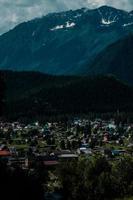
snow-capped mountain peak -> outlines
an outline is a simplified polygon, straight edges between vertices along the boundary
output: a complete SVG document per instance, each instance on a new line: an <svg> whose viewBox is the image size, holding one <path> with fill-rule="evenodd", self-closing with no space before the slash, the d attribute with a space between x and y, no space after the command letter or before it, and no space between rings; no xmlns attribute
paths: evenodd
<svg viewBox="0 0 133 200"><path fill-rule="evenodd" d="M114 25L120 27L118 28L122 27L126 27L129 26L133 24L133 12L128 12L124 11L109 7L105 6L98 8L97 11L100 19L100 23L102 27L107 27L111 25L111 26Z"/></svg>
<svg viewBox="0 0 133 200"><path fill-rule="evenodd" d="M91 63L100 52L108 46L113 43L120 39L133 32L133 17L132 13L105 6L103 7L91 10L85 8L58 13L52 13L45 16L39 19L34 20L20 24L17 27L0 37L0 68L4 69L23 70L37 70L45 73L56 74L75 74L80 72L84 63Z"/></svg>
<svg viewBox="0 0 133 200"><path fill-rule="evenodd" d="M116 22L117 22L117 21L119 18L116 12L115 15L113 11L109 11L103 12L99 7L98 12L99 13L101 20L101 24L106 26L107 24L107 26L112 24Z"/></svg>

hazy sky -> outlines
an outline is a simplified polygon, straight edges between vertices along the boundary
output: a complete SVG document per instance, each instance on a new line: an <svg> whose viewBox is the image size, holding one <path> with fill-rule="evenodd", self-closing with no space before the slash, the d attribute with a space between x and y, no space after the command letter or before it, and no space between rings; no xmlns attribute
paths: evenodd
<svg viewBox="0 0 133 200"><path fill-rule="evenodd" d="M0 0L0 34L7 31L12 28L16 25L24 21L26 21L46 14L50 12L55 12L64 10L75 9L83 7L87 7L91 8L98 7L102 5L108 5L122 9L128 10L129 11L133 10L133 0Z"/></svg>

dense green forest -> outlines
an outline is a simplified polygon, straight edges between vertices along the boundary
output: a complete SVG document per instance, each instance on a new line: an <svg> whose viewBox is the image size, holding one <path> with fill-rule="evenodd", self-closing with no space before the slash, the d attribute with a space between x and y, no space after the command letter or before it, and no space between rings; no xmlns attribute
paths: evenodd
<svg viewBox="0 0 133 200"><path fill-rule="evenodd" d="M133 88L121 82L112 76L81 77L75 76L52 76L34 72L20 72L4 71L2 72L4 79L6 91L5 102L6 107L5 115L9 117L16 118L20 118L25 116L29 118L34 118L43 116L47 115L50 116L64 114L87 114L90 112L104 113L105 112L116 112L117 110L124 111L133 111Z"/></svg>
<svg viewBox="0 0 133 200"><path fill-rule="evenodd" d="M56 179L58 183L58 187L53 190L61 194L63 200L80 200L84 199L89 200L112 200L128 198L132 199L133 193L133 159L127 156L115 161L109 161L104 157L100 156L86 157L82 156L77 160L67 161L63 162L55 169L51 171L56 175ZM36 166L33 171L26 171L21 169L17 166L8 167L3 161L0 161L0 178L2 183L1 188L1 194L5 200L9 199L22 199L45 200L45 193L48 191L46 186L49 180L48 176L48 172L46 168L40 165Z"/></svg>
<svg viewBox="0 0 133 200"><path fill-rule="evenodd" d="M121 158L121 160L112 161L108 161L103 157L86 157L82 156L76 163L75 161L69 162L63 164L59 167L58 172L59 179L62 187L62 192L64 199L75 200L80 200L84 199L89 200L103 200L122 199L125 197L132 197L133 195L133 159L129 157L125 157Z"/></svg>
<svg viewBox="0 0 133 200"><path fill-rule="evenodd" d="M40 181L38 177L22 169L18 166L17 165L15 166L9 167L6 163L6 159L5 161L1 159L0 160L0 174L1 186L0 190L1 196L6 200L11 199L18 200L16 199L23 200L31 199L36 200L44 200L44 190Z"/></svg>

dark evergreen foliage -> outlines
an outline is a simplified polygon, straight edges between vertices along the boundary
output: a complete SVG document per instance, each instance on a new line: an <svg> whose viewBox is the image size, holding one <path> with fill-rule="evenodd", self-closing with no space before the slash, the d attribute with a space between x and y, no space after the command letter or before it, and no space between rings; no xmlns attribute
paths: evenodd
<svg viewBox="0 0 133 200"><path fill-rule="evenodd" d="M116 79L112 76L85 77L79 77L51 76L33 72L17 72L5 71L4 74L7 87L6 91L6 95L7 115L13 119L14 117L19 118L23 118L24 116L35 119L44 116L53 116L71 114L87 114L90 112L100 112L98 113L107 112L116 112L117 110L124 111L133 111L133 90L132 88Z"/></svg>
<svg viewBox="0 0 133 200"><path fill-rule="evenodd" d="M59 166L57 170L57 173L62 186L62 194L64 199L69 200L80 200L84 199L89 200L105 200L122 199L126 197L132 197L133 193L132 188L133 190L133 175L132 177L133 169L133 161L131 157L126 156L121 159L114 161L108 161L103 157L102 156L96 157L86 157L82 156L84 157L80 157L78 161L70 161Z"/></svg>
<svg viewBox="0 0 133 200"><path fill-rule="evenodd" d="M15 166L12 168L8 167L4 161L0 161L0 181L1 179L0 189L1 197L5 199L6 200L12 199L17 200L27 200L31 199L36 200L44 200L44 192L41 184L38 179L34 176L27 174L29 173L16 166Z"/></svg>

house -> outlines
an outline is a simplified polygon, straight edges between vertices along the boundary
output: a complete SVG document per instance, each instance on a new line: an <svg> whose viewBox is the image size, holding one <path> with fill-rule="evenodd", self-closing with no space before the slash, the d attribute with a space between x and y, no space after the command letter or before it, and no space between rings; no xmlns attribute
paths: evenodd
<svg viewBox="0 0 133 200"><path fill-rule="evenodd" d="M4 158L5 157L6 158L11 156L12 154L11 155L10 151L6 150L0 150L0 158Z"/></svg>
<svg viewBox="0 0 133 200"><path fill-rule="evenodd" d="M69 154L62 154L57 157L61 160L65 160L76 159L78 158L78 155L76 154L71 154L73 153Z"/></svg>
<svg viewBox="0 0 133 200"><path fill-rule="evenodd" d="M43 161L43 164L46 166L54 166L59 164L59 162L55 160L47 160Z"/></svg>

